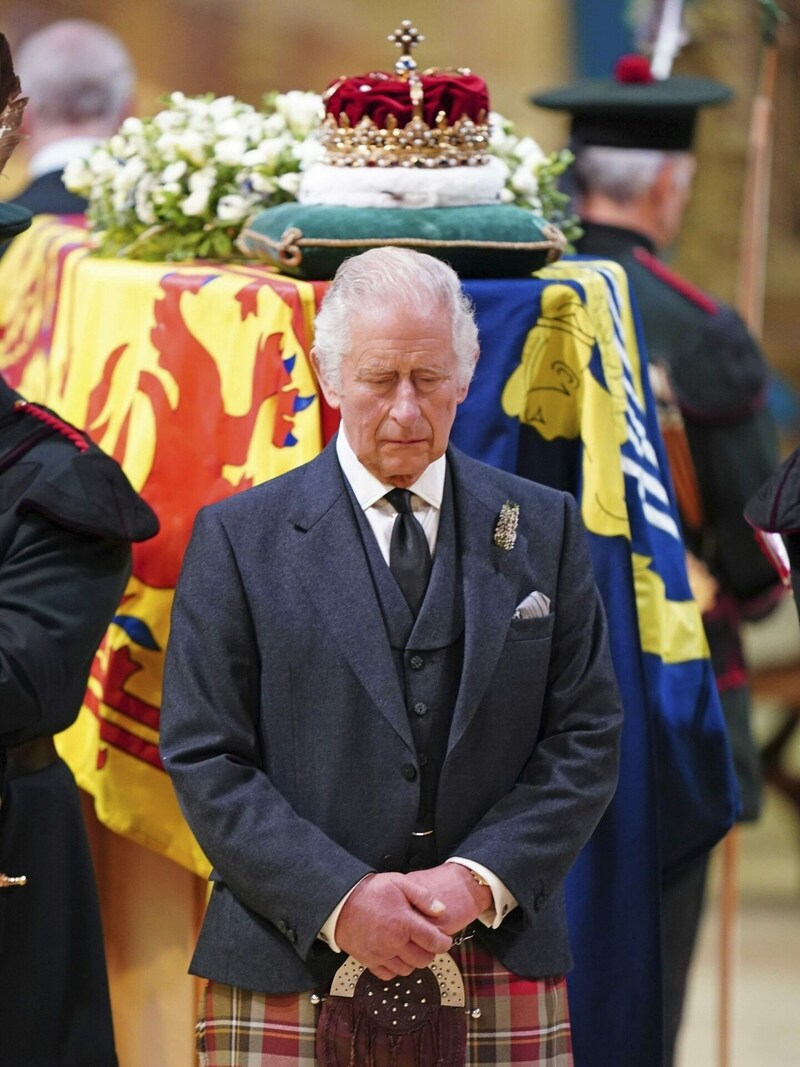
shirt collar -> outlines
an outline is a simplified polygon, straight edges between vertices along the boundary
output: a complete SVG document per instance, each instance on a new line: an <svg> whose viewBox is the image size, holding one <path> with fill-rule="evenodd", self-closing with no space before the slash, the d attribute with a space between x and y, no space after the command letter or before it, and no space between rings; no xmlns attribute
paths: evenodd
<svg viewBox="0 0 800 1067"><path fill-rule="evenodd" d="M50 173L63 170L71 160L89 155L99 142L99 139L85 136L77 136L59 140L46 145L33 155L29 163L28 170L31 178L37 178Z"/></svg>
<svg viewBox="0 0 800 1067"><path fill-rule="evenodd" d="M383 483L370 472L358 459L347 439L343 423L340 423L336 441L337 456L342 470L352 489L361 508L365 510L381 499L394 487L388 483ZM423 473L409 489L434 508L441 509L446 471L446 456L441 456L427 467Z"/></svg>

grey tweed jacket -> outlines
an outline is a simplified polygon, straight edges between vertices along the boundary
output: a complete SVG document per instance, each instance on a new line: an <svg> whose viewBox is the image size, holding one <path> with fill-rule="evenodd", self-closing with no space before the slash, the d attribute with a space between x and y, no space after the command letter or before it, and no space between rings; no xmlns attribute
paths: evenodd
<svg viewBox="0 0 800 1067"><path fill-rule="evenodd" d="M344 959L317 939L319 929L342 896L369 871L395 870L407 850L419 804L417 759L404 700L353 510L332 444L311 463L199 512L175 596L165 673L161 733L161 753L189 823L214 867L214 885L191 970L219 981L263 992L296 992L323 984ZM559 975L571 966L562 887L565 875L615 791L622 712L607 643L606 626L575 501L569 496L483 465L452 448L448 452L462 567L465 620L463 669L436 800L435 827L439 854L469 857L494 871L520 902L498 930L480 930L481 941L508 969L525 976ZM513 548L492 543L499 514L506 500L519 504L519 523ZM515 606L535 589L550 599L550 615L513 621Z"/></svg>

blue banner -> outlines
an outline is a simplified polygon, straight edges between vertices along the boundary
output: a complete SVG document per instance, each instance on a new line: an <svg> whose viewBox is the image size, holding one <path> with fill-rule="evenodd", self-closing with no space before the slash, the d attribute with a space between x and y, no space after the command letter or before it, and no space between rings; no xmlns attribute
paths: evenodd
<svg viewBox="0 0 800 1067"><path fill-rule="evenodd" d="M475 305L482 339L492 339L479 364L471 392L459 410L452 438L461 449L486 461L573 493L580 503L598 585L610 623L611 646L625 710L620 779L616 796L567 880L567 898L575 966L569 981L577 1067L657 1067L661 1063L660 886L664 875L715 844L734 823L738 801L731 757L700 615L689 588L675 502L648 377L642 338L629 298L625 273L617 265L576 258L559 263L531 279L464 282Z"/></svg>

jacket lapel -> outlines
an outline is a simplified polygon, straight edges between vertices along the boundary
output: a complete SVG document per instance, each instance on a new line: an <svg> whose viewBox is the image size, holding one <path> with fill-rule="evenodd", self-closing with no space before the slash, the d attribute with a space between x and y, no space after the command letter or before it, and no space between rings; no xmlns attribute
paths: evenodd
<svg viewBox="0 0 800 1067"><path fill-rule="evenodd" d="M452 448L447 453L453 477L453 487L462 565L465 622L463 671L448 742L448 753L458 743L475 713L499 659L517 602L523 569L527 555L527 541L522 533L518 531L514 547L508 551L493 544L493 537L500 511L505 499L483 466Z"/></svg>
<svg viewBox="0 0 800 1067"><path fill-rule="evenodd" d="M335 445L332 441L320 456L305 468L305 476L290 516L296 539L293 557L298 579L315 607L320 631L336 643L376 707L413 752L413 738L384 623L373 585L360 533L335 452Z"/></svg>

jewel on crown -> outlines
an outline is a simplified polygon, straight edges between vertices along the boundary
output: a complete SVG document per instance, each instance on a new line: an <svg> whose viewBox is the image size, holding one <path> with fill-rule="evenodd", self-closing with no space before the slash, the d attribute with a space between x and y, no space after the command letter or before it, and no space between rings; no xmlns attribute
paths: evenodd
<svg viewBox="0 0 800 1067"><path fill-rule="evenodd" d="M411 50L425 38L406 20L388 37L402 52L395 64L395 76L382 72L375 72L356 78L341 78L328 87L323 97L326 114L321 130L325 164L343 167L403 167L434 168L485 164L489 159L488 93L484 82L468 69L442 70L435 68L419 72Z"/></svg>

